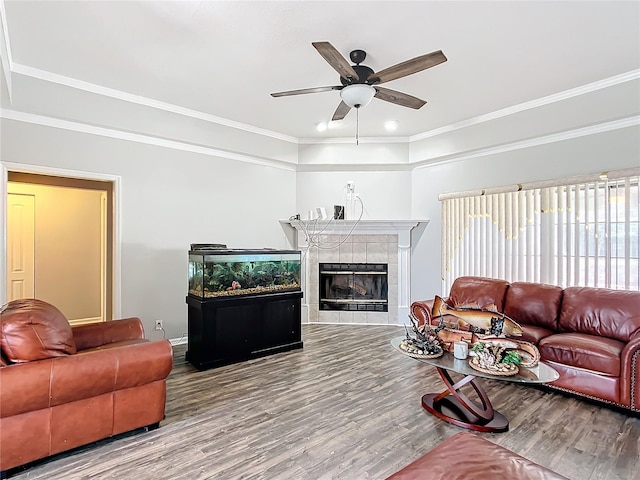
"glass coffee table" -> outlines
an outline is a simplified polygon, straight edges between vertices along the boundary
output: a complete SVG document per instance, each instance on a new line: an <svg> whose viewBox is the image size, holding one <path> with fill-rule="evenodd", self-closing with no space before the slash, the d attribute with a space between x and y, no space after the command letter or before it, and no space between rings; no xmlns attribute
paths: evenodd
<svg viewBox="0 0 640 480"><path fill-rule="evenodd" d="M413 358L436 368L447 388L439 393L427 393L422 398L422 404L423 408L440 419L461 427L476 431L487 432L503 432L508 430L509 423L506 417L494 409L487 394L477 379L481 378L525 384L542 384L554 381L559 378L558 372L540 361L537 366L529 368L520 367L519 373L511 376L500 376L482 372L474 369L470 366L467 359L458 359L446 350L441 357L433 359ZM476 393L480 404L470 399L461 389L466 385L470 385ZM402 336L391 339L391 345L404 355L405 353L399 348L400 344L406 337ZM450 371L465 376L456 382L452 377Z"/></svg>

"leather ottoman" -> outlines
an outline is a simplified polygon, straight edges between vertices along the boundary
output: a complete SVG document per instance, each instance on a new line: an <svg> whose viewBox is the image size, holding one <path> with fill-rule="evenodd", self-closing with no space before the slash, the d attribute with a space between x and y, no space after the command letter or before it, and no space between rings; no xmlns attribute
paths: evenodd
<svg viewBox="0 0 640 480"><path fill-rule="evenodd" d="M522 480L557 480L566 478L519 455L507 449L468 432L460 432L447 439L424 455L391 476L386 480L465 480L473 478L508 478Z"/></svg>

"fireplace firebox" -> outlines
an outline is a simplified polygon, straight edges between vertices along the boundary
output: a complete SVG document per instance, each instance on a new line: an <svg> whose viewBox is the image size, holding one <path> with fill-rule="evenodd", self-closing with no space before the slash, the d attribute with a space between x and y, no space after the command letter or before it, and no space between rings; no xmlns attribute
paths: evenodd
<svg viewBox="0 0 640 480"><path fill-rule="evenodd" d="M319 306L320 310L376 311L381 312L388 312L388 269L387 264L357 263L319 263L319 270Z"/></svg>

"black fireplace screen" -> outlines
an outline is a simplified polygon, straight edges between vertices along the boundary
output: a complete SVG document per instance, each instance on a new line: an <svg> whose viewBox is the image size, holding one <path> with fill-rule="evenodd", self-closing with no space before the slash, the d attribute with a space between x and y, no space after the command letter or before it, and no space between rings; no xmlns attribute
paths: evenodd
<svg viewBox="0 0 640 480"><path fill-rule="evenodd" d="M320 295L319 306L320 310L342 310L365 311L377 311L384 312L388 311L388 289L387 264L332 263L320 263Z"/></svg>

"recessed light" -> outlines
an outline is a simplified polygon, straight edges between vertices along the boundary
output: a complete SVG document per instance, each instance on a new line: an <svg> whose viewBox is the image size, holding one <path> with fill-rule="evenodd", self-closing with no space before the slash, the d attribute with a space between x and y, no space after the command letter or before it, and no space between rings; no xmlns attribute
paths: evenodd
<svg viewBox="0 0 640 480"><path fill-rule="evenodd" d="M316 126L318 132L323 132L327 130L327 123L325 122L319 122Z"/></svg>
<svg viewBox="0 0 640 480"><path fill-rule="evenodd" d="M398 128L399 124L400 123L396 120L388 120L390 121L386 121L384 125L386 130L389 131L394 131Z"/></svg>

